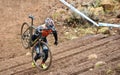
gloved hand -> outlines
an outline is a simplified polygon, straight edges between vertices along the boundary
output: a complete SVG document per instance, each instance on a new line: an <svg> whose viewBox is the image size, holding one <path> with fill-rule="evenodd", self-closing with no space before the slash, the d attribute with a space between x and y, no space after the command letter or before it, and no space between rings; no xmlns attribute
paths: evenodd
<svg viewBox="0 0 120 75"><path fill-rule="evenodd" d="M56 41L55 40L54 45L58 45L58 42Z"/></svg>

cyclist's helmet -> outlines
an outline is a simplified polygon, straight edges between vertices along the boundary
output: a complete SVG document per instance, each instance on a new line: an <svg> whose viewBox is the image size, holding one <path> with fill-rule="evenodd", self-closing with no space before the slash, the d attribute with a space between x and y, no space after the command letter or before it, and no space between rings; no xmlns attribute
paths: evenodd
<svg viewBox="0 0 120 75"><path fill-rule="evenodd" d="M48 28L52 28L54 25L54 23L52 19L50 18L46 18L45 20L45 24Z"/></svg>

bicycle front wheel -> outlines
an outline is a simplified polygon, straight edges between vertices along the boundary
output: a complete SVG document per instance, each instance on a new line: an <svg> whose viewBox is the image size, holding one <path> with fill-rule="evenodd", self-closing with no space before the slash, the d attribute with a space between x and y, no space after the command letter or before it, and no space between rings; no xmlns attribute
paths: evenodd
<svg viewBox="0 0 120 75"><path fill-rule="evenodd" d="M21 28L21 41L24 48L26 49L30 47L30 37L31 39L30 30L30 25L29 24L25 22L25 24L24 22Z"/></svg>
<svg viewBox="0 0 120 75"><path fill-rule="evenodd" d="M36 45L40 42L38 41L33 47L32 52L32 60L37 68L40 70L45 70L49 69L50 65L51 67L52 60L52 56L51 51L48 46L45 42L41 41L39 45L39 50L40 48L39 52L40 50L40 55L38 59L37 60L36 62L34 59L35 58L37 53L35 49ZM48 51L47 54L47 58L45 62L46 68L43 68L41 64L44 59L45 57L46 59L46 56L43 50L43 46L42 48L43 44L46 48L47 46ZM41 47L41 45L42 45L42 46Z"/></svg>

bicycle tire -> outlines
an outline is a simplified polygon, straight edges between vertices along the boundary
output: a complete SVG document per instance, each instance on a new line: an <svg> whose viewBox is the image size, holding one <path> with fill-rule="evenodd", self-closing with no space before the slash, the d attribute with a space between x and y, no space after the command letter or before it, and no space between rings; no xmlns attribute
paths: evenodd
<svg viewBox="0 0 120 75"><path fill-rule="evenodd" d="M22 27L21 27L21 41L24 48L27 49L30 47L30 38L31 38L31 34L30 34L30 25L28 23L25 22L22 24ZM24 29L26 29L24 30ZM26 27L26 28L25 28Z"/></svg>
<svg viewBox="0 0 120 75"><path fill-rule="evenodd" d="M42 57L40 57L37 61L37 62L35 62L34 57L36 54L35 47L38 42L39 44L39 40L37 43L36 41L36 45L35 43L32 49L32 60L35 64L35 67L40 70L44 70L42 71L48 70L51 65L52 61L52 54L50 49L46 43L42 41L40 41L40 43L45 45L48 49L48 57L45 64L47 65L47 68L45 69L41 68L40 62L41 64L42 60ZM43 52L43 50L39 50L42 52ZM38 62L39 64L36 63Z"/></svg>

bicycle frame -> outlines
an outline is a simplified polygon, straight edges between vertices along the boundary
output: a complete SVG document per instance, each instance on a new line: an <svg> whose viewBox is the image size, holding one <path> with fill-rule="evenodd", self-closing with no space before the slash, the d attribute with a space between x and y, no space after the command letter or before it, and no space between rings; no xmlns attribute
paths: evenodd
<svg viewBox="0 0 120 75"><path fill-rule="evenodd" d="M31 24L29 28L30 28L30 35L31 39L30 37L30 43L29 41L30 45L34 45L37 41L42 41L39 33L39 37L36 38L38 39L35 39L32 43L32 37L33 29L35 29L37 28L33 26L34 24L33 23L34 17L31 15L28 17L31 18Z"/></svg>
<svg viewBox="0 0 120 75"><path fill-rule="evenodd" d="M37 36L37 40L36 38L33 42L31 41L32 46L33 45L38 41L42 41L40 36L40 34L38 38Z"/></svg>

